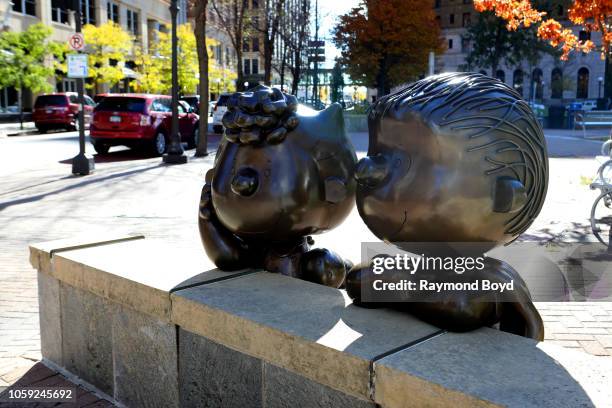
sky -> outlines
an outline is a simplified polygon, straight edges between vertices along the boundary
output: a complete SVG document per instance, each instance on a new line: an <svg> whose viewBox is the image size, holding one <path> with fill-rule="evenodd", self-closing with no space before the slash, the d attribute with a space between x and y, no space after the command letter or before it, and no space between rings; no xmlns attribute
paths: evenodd
<svg viewBox="0 0 612 408"><path fill-rule="evenodd" d="M326 61L324 65L325 68L329 68L333 67L335 57L339 55L339 51L335 47L332 42L331 31L337 22L338 16L348 12L359 4L359 0L319 0L319 14L320 24L319 37L326 40ZM317 0L312 0L313 8L313 14L314 12L314 2ZM314 26L313 28L313 37L314 35Z"/></svg>

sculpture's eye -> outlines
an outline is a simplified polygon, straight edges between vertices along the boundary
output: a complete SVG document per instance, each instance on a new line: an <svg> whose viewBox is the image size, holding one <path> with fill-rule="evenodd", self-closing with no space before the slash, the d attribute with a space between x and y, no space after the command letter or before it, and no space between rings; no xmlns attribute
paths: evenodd
<svg viewBox="0 0 612 408"><path fill-rule="evenodd" d="M257 171L250 167L241 167L236 174L232 180L231 184L231 188L234 193L241 196L249 196L253 195L256 191L258 187L259 183L259 179Z"/></svg>

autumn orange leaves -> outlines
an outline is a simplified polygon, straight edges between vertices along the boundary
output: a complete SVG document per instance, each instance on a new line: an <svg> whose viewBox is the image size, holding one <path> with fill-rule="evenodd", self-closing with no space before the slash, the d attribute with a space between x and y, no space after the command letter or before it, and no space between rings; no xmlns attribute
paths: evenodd
<svg viewBox="0 0 612 408"><path fill-rule="evenodd" d="M566 59L572 51L589 52L595 48L595 44L589 39L580 40L573 32L554 19L546 17L546 13L535 9L530 0L474 0L474 6L478 12L491 11L499 17L507 21L508 30L516 30L522 26L527 27L533 24L539 24L538 31L538 36L556 47L560 47L563 53L561 59ZM608 21L612 16L612 0L575 0L568 11L568 18L573 24L583 26L587 32L598 31L602 33L601 53L603 57L609 48L612 38L612 31Z"/></svg>

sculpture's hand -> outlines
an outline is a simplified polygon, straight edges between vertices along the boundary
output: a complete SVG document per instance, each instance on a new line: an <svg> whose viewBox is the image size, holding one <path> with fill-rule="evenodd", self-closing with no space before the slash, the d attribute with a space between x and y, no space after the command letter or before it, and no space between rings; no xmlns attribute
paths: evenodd
<svg viewBox="0 0 612 408"><path fill-rule="evenodd" d="M251 91L231 95L228 102L228 110L223 119L223 124L226 130L225 137L229 142L246 144L267 143L275 144L283 141L289 132L298 126L299 120L295 113L298 105L296 96L286 94L275 88L271 88L260 85Z"/></svg>
<svg viewBox="0 0 612 408"><path fill-rule="evenodd" d="M207 182L202 189L199 211L199 229L202 242L206 252L209 257L215 264L218 268L228 271L242 269L248 267L257 267L261 263L249 248L247 244L228 230L221 224L216 215L212 204L211 185Z"/></svg>

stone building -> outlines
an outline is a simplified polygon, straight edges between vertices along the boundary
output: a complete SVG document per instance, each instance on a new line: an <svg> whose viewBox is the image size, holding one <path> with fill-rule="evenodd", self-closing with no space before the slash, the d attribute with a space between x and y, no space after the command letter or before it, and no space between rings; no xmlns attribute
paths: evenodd
<svg viewBox="0 0 612 408"><path fill-rule="evenodd" d="M80 0L83 24L103 24L109 21L113 21L135 36L136 41L146 50L157 38L157 32L165 30L172 23L169 8L170 0ZM50 40L66 43L75 29L73 14L67 10L72 0L11 0L0 0L0 19L1 29L16 31L23 31L33 24L42 23L54 29ZM235 59L231 43L221 30L216 27L213 19L206 35L220 42L214 49L214 57L222 67L235 67ZM0 89L0 110L15 109L18 94L14 88ZM52 78L57 91L76 91L76 80L60 77ZM129 91L128 81L136 76L128 62L124 69L126 80L108 91ZM180 11L178 16L179 24L187 22L186 6L187 0L179 0ZM34 96L24 89L24 109L31 109Z"/></svg>
<svg viewBox="0 0 612 408"><path fill-rule="evenodd" d="M495 73L481 67L470 67L474 71L478 71L502 80L520 92L525 99L541 101L548 105L562 104L575 99L594 99L604 96L605 61L601 59L600 52L595 51L588 54L572 53L568 61L563 61L546 54L536 65L531 66L526 62L512 66L502 63ZM466 59L471 45L464 38L467 29L478 17L478 12L474 10L472 0L436 0L434 5L438 20L442 29L446 51L436 59L436 72L448 72L466 70ZM588 33L575 26L571 26L567 18L567 2L559 1L554 3L552 17L569 27L582 39L591 39L597 47L601 45L601 36L598 32Z"/></svg>

